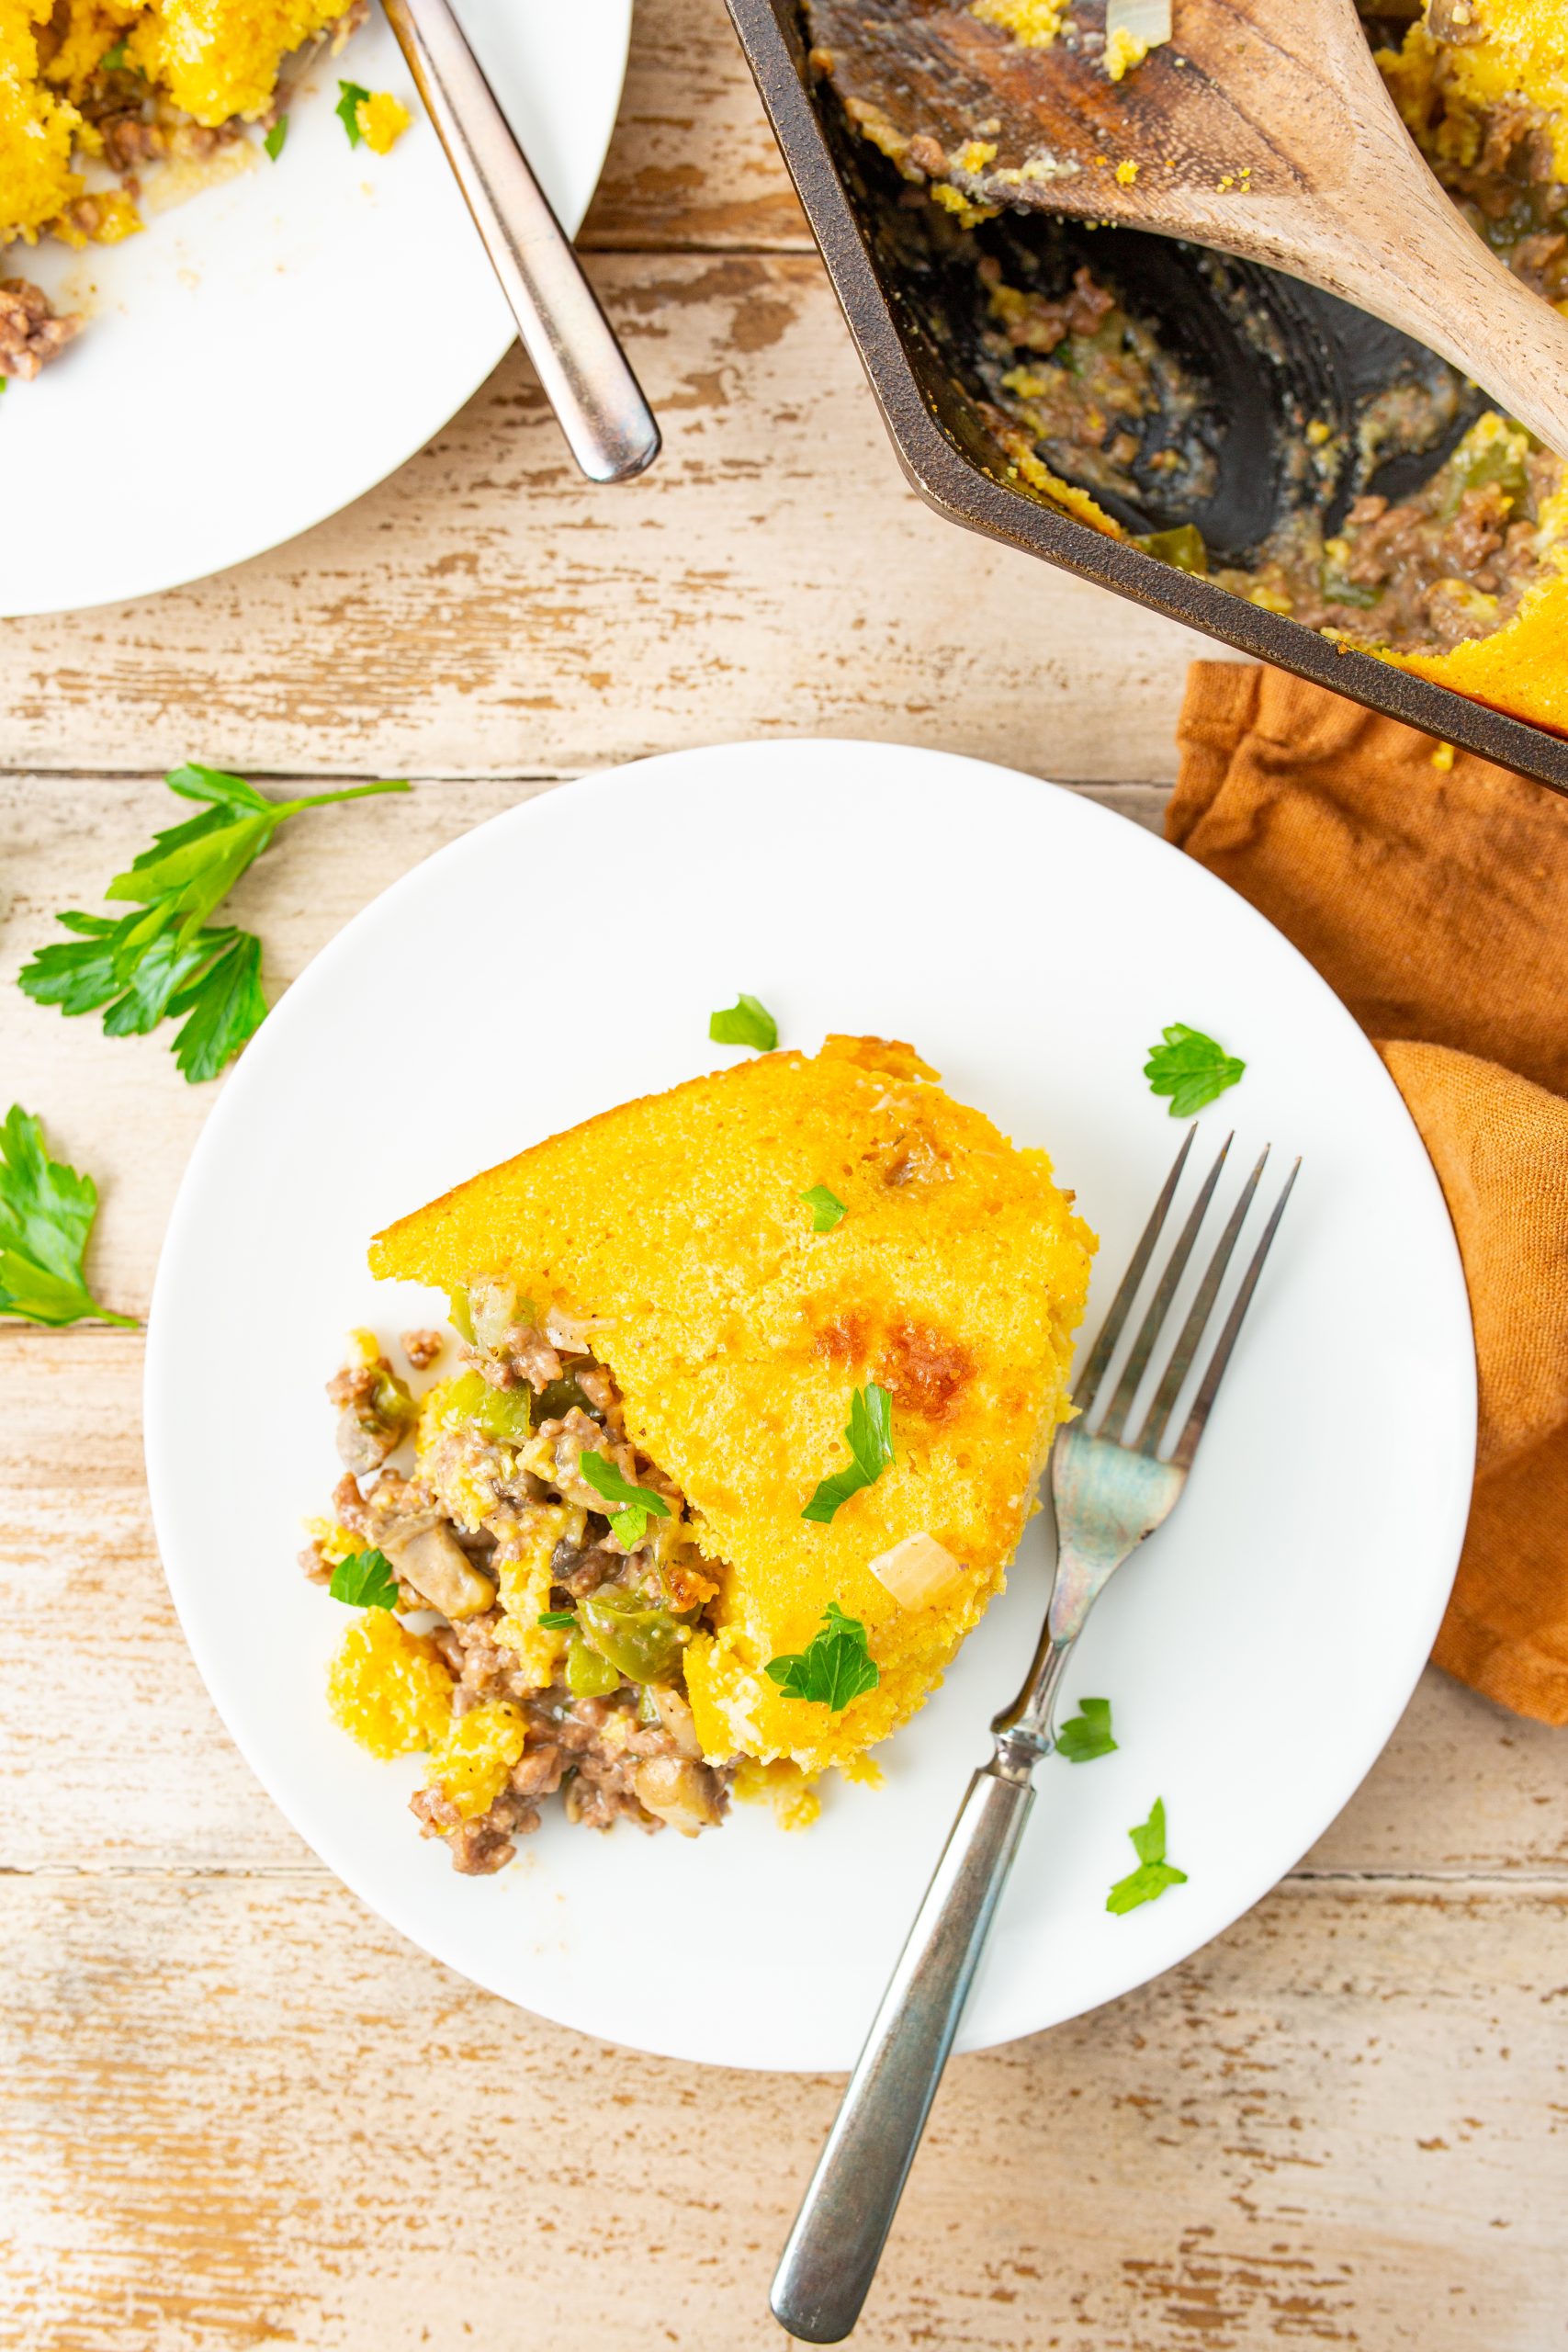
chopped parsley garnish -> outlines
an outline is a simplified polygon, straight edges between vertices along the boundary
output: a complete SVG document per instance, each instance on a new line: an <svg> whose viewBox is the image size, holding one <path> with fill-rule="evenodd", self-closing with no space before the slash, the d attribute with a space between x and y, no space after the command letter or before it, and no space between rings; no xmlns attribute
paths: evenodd
<svg viewBox="0 0 1568 2352"><path fill-rule="evenodd" d="M764 1671L786 1696L823 1704L834 1712L841 1711L852 1700L879 1686L879 1669L869 1653L864 1624L847 1616L835 1601L828 1603L820 1629L803 1652L778 1657L769 1662Z"/></svg>
<svg viewBox="0 0 1568 2352"><path fill-rule="evenodd" d="M797 1197L813 1211L813 1231L820 1235L832 1231L847 1213L846 1206L827 1186L818 1184L810 1188Z"/></svg>
<svg viewBox="0 0 1568 2352"><path fill-rule="evenodd" d="M1139 1867L1111 1886L1105 1907L1111 1913L1122 1914L1158 1898L1168 1887L1187 1882L1187 1873L1166 1862L1166 1819L1163 1799L1156 1799L1146 1822L1128 1831L1138 1858Z"/></svg>
<svg viewBox="0 0 1568 2352"><path fill-rule="evenodd" d="M122 35L101 57L100 67L104 72L129 71L126 38Z"/></svg>
<svg viewBox="0 0 1568 2352"><path fill-rule="evenodd" d="M264 150L274 164L278 160L285 147L288 128L288 115L285 113L279 117L265 135L263 141Z"/></svg>
<svg viewBox="0 0 1568 2352"><path fill-rule="evenodd" d="M770 1052L777 1046L778 1034L775 1019L756 997L741 992L734 1007L716 1011L710 1015L708 1033L711 1041L750 1046L761 1052Z"/></svg>
<svg viewBox="0 0 1568 2352"><path fill-rule="evenodd" d="M1152 1047L1144 1073L1154 1095L1170 1097L1170 1115L1180 1118L1191 1116L1240 1080L1247 1066L1243 1060L1229 1056L1214 1039L1185 1024L1177 1023L1162 1030L1163 1042Z"/></svg>
<svg viewBox="0 0 1568 2352"><path fill-rule="evenodd" d="M829 1524L840 1506L852 1495L873 1483L895 1459L891 1435L891 1393L873 1382L852 1395L850 1423L843 1434L852 1456L851 1465L820 1482L801 1514L805 1520Z"/></svg>
<svg viewBox="0 0 1568 2352"><path fill-rule="evenodd" d="M363 1552L345 1556L333 1570L329 1588L331 1597L348 1605L390 1611L397 1609L399 1599L398 1580L389 1562L378 1548L371 1547Z"/></svg>
<svg viewBox="0 0 1568 2352"><path fill-rule="evenodd" d="M284 801L273 801L244 779L188 762L164 779L176 796L209 804L200 815L163 832L105 891L107 900L134 902L120 917L64 910L56 921L75 937L41 947L17 977L30 999L71 1015L101 1009L106 1035L146 1035L166 1016L185 1019L173 1045L177 1066L189 1083L214 1077L257 1029L268 1010L260 984L261 940L234 926L209 927L207 920L288 818L323 805L410 788L400 780L356 786Z"/></svg>
<svg viewBox="0 0 1568 2352"><path fill-rule="evenodd" d="M1115 1750L1118 1745L1111 1734L1111 1708L1108 1699L1085 1697L1080 1702L1080 1713L1059 1726L1055 1743L1057 1751L1072 1763L1091 1760Z"/></svg>
<svg viewBox="0 0 1568 2352"><path fill-rule="evenodd" d="M14 1104L0 1127L0 1313L56 1329L86 1318L135 1329L135 1318L112 1313L97 1303L86 1287L83 1261L96 1212L97 1195L94 1180L47 1156L39 1120Z"/></svg>
<svg viewBox="0 0 1568 2352"><path fill-rule="evenodd" d="M572 1628L578 1623L575 1610L549 1611L536 1617L536 1623L539 1627L551 1630L565 1630Z"/></svg>
<svg viewBox="0 0 1568 2352"><path fill-rule="evenodd" d="M605 1501L615 1506L609 1516L610 1531L629 1552L644 1539L649 1517L667 1518L671 1515L669 1503L654 1490L642 1488L627 1482L606 1455L590 1450L580 1456L580 1472L589 1486Z"/></svg>
<svg viewBox="0 0 1568 2352"><path fill-rule="evenodd" d="M350 81L339 79L340 98L334 111L344 124L351 148L356 148L361 142L363 133L356 115L359 106L368 101L371 94L365 87Z"/></svg>

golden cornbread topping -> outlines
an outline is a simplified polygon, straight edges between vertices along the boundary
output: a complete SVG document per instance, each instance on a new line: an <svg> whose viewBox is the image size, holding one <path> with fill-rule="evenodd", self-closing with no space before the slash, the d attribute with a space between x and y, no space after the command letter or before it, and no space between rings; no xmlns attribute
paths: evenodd
<svg viewBox="0 0 1568 2352"><path fill-rule="evenodd" d="M0 249L50 236L77 246L117 243L142 226L138 205L148 174L175 167L186 175L220 172L226 150L241 162L253 126L272 162L282 155L291 81L322 45L339 49L367 14L367 0L0 0ZM0 277L0 377L31 377L72 338L80 322L57 319L37 288L17 277ZM386 154L410 119L395 96L344 85L355 93L345 124L352 142Z"/></svg>
<svg viewBox="0 0 1568 2352"><path fill-rule="evenodd" d="M378 1751L429 1746L431 1775L413 1809L464 1870L496 1868L557 1789L573 1820L698 1830L720 1822L734 1782L800 1818L812 1780L831 1766L863 1772L865 1750L915 1713L1002 1582L1066 1396L1073 1334L1083 1307L1093 1240L1039 1151L1016 1148L981 1114L953 1101L908 1046L831 1037L816 1057L777 1052L602 1115L479 1177L377 1237L373 1271L437 1285L453 1298L457 1366L419 1397L367 1337L333 1383L345 1476L305 1559L309 1573L372 1613L436 1611L416 1659L382 1634L392 1678L382 1724L359 1652L333 1682L337 1719ZM450 1675L453 1722L491 1710L471 1733L403 1736L432 1658ZM409 1443L412 1476L391 1458Z"/></svg>

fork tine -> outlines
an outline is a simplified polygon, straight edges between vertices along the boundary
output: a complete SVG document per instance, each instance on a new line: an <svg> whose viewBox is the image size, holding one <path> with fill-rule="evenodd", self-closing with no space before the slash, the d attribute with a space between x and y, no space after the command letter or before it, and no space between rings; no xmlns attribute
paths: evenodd
<svg viewBox="0 0 1568 2352"><path fill-rule="evenodd" d="M1227 1137L1201 1188L1195 1203L1161 1275L1114 1394L1095 1435L1119 1442L1168 1311L1198 1237L1234 1137L1234 1132Z"/></svg>
<svg viewBox="0 0 1568 2352"><path fill-rule="evenodd" d="M1129 1441L1134 1450L1157 1457L1159 1441L1181 1387L1194 1362L1196 1352L1268 1158L1269 1147L1266 1147L1244 1185L1190 1306L1179 1339L1136 1439Z"/></svg>
<svg viewBox="0 0 1568 2352"><path fill-rule="evenodd" d="M1076 1386L1073 1400L1081 1413L1087 1413L1093 1403L1149 1262L1198 1131L1194 1123L1188 1132L1102 1324L1092 1351Z"/></svg>
<svg viewBox="0 0 1568 2352"><path fill-rule="evenodd" d="M1183 1470L1190 1467L1263 1267L1302 1163L1299 1157L1292 1166L1240 1286L1171 1458Z"/></svg>

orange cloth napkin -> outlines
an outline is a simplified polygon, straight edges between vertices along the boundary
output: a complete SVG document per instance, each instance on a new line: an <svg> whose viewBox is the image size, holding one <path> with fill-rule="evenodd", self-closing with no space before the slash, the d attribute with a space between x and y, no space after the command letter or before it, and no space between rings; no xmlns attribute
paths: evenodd
<svg viewBox="0 0 1568 2352"><path fill-rule="evenodd" d="M1263 911L1307 956L1375 1040L1434 1160L1458 1235L1475 1326L1481 1397L1477 1476L1463 1557L1434 1655L1450 1672L1513 1710L1554 1724L1568 1722L1568 799L1276 670L1200 662L1191 667L1179 732L1182 760L1166 833Z"/></svg>

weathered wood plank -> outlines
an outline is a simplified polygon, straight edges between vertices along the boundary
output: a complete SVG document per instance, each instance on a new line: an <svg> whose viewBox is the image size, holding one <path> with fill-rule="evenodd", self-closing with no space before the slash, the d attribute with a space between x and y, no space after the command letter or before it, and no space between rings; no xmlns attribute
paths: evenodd
<svg viewBox="0 0 1568 2352"><path fill-rule="evenodd" d="M98 904L105 886L181 808L156 776L105 778L0 775L0 855L8 899L0 933L0 1063L12 1098L44 1117L57 1155L91 1170L100 1183L102 1205L94 1264L106 1304L144 1313L161 1238L188 1153L219 1091L213 1084L191 1088L180 1079L169 1051L172 1024L150 1038L107 1041L96 1015L72 1019L31 1004L11 984L25 961L57 932L56 910ZM545 786L537 778L425 783L408 795L304 817L285 829L230 901L236 918L264 938L265 986L274 998L359 908L443 843ZM1164 795L1153 786L1101 786L1092 796L1156 827ZM175 741L168 756L212 750L204 736ZM278 790L310 787L287 778Z"/></svg>
<svg viewBox="0 0 1568 2352"><path fill-rule="evenodd" d="M605 170L579 243L588 249L809 249L812 239L721 0L637 0L624 96Z"/></svg>
<svg viewBox="0 0 1568 2352"><path fill-rule="evenodd" d="M12 1992L0 2077L0 2132L29 2162L8 2193L6 2339L33 2352L190 2352L270 2341L361 2352L523 2339L542 2352L666 2343L691 2352L760 2352L781 2340L765 2313L766 2279L836 2096L829 2081L698 2070L595 2045L511 2010L411 1951L333 1885L233 1879L141 1883L14 1880L0 1891ZM1500 1893L1358 1894L1293 1887L1170 1976L1086 2020L953 2068L857 2342L870 2352L931 2343L949 2352L1185 2352L1298 2339L1379 2352L1540 2352L1559 2340L1568 2281L1561 2011L1565 1904Z"/></svg>
<svg viewBox="0 0 1568 2352"><path fill-rule="evenodd" d="M8 1631L0 1685L0 1869L268 1869L309 1863L304 1849L254 1783L211 1710L183 1643L154 1553L143 1487L139 1423L141 1341L133 1335L85 1331L46 1334L0 1328L0 1368L7 1408L0 1418L0 1608ZM1432 1671L1364 1789L1309 1857L1308 1870L1331 1872L1540 1874L1568 1888L1568 1745L1549 1729L1513 1719ZM91 1627L91 1688L85 1687L81 1657L62 1628ZM62 1819L87 1826L61 1846ZM296 1574L291 1559L278 1560L279 1577Z"/></svg>
<svg viewBox="0 0 1568 2352"><path fill-rule="evenodd" d="M271 774L551 774L703 741L833 732L947 746L1043 773L1090 779L1169 780L1184 665L1205 639L940 520L905 486L816 256L602 256L593 271L660 412L667 449L647 478L609 492L581 484L522 361L513 356L452 424L391 481L282 550L152 602L80 615L0 622L0 769L157 770L189 752Z"/></svg>

